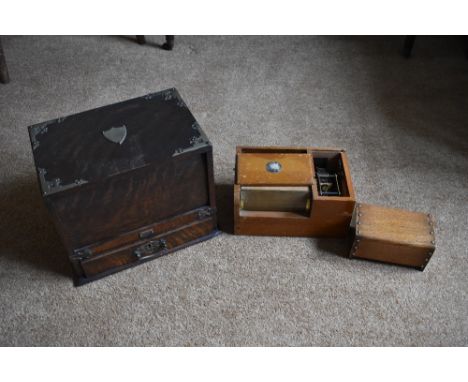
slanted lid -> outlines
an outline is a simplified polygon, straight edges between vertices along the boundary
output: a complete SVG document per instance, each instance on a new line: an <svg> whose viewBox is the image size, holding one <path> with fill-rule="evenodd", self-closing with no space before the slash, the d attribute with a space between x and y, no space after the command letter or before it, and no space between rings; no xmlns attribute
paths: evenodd
<svg viewBox="0 0 468 382"><path fill-rule="evenodd" d="M433 221L432 217L427 214L399 209L367 204L359 203L356 208L351 225L355 227L360 237L373 240L397 244L434 248L435 244Z"/></svg>
<svg viewBox="0 0 468 382"><path fill-rule="evenodd" d="M243 185L307 185L312 184L313 180L312 158L311 154L285 153L239 153L237 157L237 183Z"/></svg>
<svg viewBox="0 0 468 382"><path fill-rule="evenodd" d="M29 127L30 138L42 192L45 196L87 183L99 182L109 177L154 163L162 162L172 157L202 148L211 144L175 88L167 90L46 122Z"/></svg>

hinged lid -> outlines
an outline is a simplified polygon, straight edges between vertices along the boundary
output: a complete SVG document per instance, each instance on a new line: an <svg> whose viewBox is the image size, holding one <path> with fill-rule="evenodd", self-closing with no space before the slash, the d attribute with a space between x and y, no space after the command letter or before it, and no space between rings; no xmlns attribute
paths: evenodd
<svg viewBox="0 0 468 382"><path fill-rule="evenodd" d="M30 126L29 132L42 192L44 196L92 182L99 182L109 177L154 163L158 163L187 152L210 146L209 141L175 88L167 90L73 115Z"/></svg>
<svg viewBox="0 0 468 382"><path fill-rule="evenodd" d="M239 153L237 159L237 183L243 185L311 185L314 179L312 165L312 158L311 154L284 153Z"/></svg>
<svg viewBox="0 0 468 382"><path fill-rule="evenodd" d="M374 205L359 203L356 208L351 225L355 227L357 235L372 240L404 245L409 245L434 248L435 244L433 221L432 217L428 214Z"/></svg>

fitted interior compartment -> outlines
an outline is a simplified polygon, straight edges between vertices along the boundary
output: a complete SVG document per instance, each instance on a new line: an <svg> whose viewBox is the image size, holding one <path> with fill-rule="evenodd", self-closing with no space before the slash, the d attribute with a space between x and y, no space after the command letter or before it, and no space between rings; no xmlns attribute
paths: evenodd
<svg viewBox="0 0 468 382"><path fill-rule="evenodd" d="M256 211L271 212L281 212L297 214L303 216L309 216L312 198L311 188L307 186L273 186L242 186L240 189L240 212Z"/></svg>
<svg viewBox="0 0 468 382"><path fill-rule="evenodd" d="M349 197L349 190L347 184L347 176L344 166L341 152L337 151L313 151L312 153L318 194L321 196L329 197L333 196L338 197Z"/></svg>

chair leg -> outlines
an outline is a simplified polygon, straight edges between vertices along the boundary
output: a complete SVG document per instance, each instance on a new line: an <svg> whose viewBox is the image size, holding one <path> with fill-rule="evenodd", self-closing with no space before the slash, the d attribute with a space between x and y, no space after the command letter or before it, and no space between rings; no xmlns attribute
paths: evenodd
<svg viewBox="0 0 468 382"><path fill-rule="evenodd" d="M166 35L166 42L163 44L162 48L166 50L172 50L174 46L174 42L175 36L173 35Z"/></svg>
<svg viewBox="0 0 468 382"><path fill-rule="evenodd" d="M2 44L0 38L0 82L5 84L11 81L10 80L10 79L7 66L3 49Z"/></svg>
<svg viewBox="0 0 468 382"><path fill-rule="evenodd" d="M468 60L468 36L464 36L463 39L464 45L465 55Z"/></svg>
<svg viewBox="0 0 468 382"><path fill-rule="evenodd" d="M137 35L136 37L138 44L143 45L146 43L146 40L144 35Z"/></svg>
<svg viewBox="0 0 468 382"><path fill-rule="evenodd" d="M403 52L403 56L406 58L410 58L414 44L416 36L406 36L404 41Z"/></svg>

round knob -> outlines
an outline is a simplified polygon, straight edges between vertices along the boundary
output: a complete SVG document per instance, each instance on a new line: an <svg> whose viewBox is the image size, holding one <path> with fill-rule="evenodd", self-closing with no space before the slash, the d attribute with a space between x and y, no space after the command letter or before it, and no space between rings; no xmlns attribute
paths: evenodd
<svg viewBox="0 0 468 382"><path fill-rule="evenodd" d="M273 162L268 162L266 165L266 169L268 172L277 173L281 171L282 167L280 163L276 161L271 161Z"/></svg>

